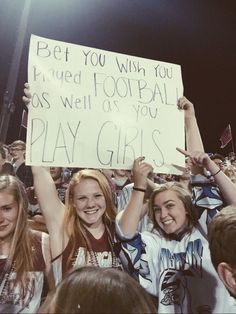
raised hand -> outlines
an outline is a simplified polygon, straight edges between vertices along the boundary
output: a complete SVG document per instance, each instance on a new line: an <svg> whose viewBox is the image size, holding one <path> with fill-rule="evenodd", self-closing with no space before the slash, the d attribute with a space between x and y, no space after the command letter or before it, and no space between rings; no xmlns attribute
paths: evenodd
<svg viewBox="0 0 236 314"><path fill-rule="evenodd" d="M133 166L133 170L132 168L133 176L134 186L138 188L145 189L146 189L147 185L147 179L149 174L153 172L153 167L149 164L145 162L144 161L145 157L139 157L134 161Z"/></svg>
<svg viewBox="0 0 236 314"><path fill-rule="evenodd" d="M177 150L178 151L187 157L189 157L191 162L191 165L194 165L199 167L203 167L207 169L207 171L210 165L214 161L212 161L207 153L203 152L197 152L199 151L191 152L191 153L187 151L180 148L176 148Z"/></svg>
<svg viewBox="0 0 236 314"><path fill-rule="evenodd" d="M187 98L183 96L184 97L179 98L177 106L178 106L178 109L183 110L184 110L185 120L190 118L195 117L195 112L193 103L190 102Z"/></svg>

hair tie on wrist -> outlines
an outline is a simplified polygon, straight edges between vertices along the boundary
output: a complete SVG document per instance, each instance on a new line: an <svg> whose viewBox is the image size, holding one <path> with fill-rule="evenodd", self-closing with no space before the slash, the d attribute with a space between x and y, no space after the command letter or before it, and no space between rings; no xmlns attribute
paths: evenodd
<svg viewBox="0 0 236 314"><path fill-rule="evenodd" d="M211 175L213 177L217 175L221 170L220 168L216 173Z"/></svg>
<svg viewBox="0 0 236 314"><path fill-rule="evenodd" d="M137 187L133 187L133 190L143 192L145 193L146 191L146 189L138 188Z"/></svg>
<svg viewBox="0 0 236 314"><path fill-rule="evenodd" d="M220 169L214 174L212 174L208 176L207 175L207 179L211 179L209 178L216 176L220 171L221 173L221 169Z"/></svg>

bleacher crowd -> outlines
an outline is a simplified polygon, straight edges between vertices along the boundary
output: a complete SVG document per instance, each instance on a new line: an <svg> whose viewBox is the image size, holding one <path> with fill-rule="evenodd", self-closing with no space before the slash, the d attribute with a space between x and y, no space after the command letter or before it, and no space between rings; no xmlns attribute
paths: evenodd
<svg viewBox="0 0 236 314"><path fill-rule="evenodd" d="M181 175L154 173L152 165L146 162L144 157L138 157L134 161L132 170L120 169L99 169L29 166L25 164L26 143L19 139L8 145L0 143L0 313L236 313L236 160L236 155L232 151L227 157L217 153L205 152L199 130L193 104L185 97L180 97L177 107L185 112L186 148L178 148L179 153L185 156L185 168ZM30 91L26 84L24 101L30 105Z"/></svg>

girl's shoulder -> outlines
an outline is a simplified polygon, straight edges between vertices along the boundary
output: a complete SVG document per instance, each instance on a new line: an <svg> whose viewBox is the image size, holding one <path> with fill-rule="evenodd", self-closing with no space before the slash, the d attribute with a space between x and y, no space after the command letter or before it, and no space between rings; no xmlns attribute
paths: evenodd
<svg viewBox="0 0 236 314"><path fill-rule="evenodd" d="M155 231L143 231L141 234L142 239L144 243L151 243L155 244L153 243L159 244L163 241L163 237L161 237L161 236L158 232L154 230Z"/></svg>

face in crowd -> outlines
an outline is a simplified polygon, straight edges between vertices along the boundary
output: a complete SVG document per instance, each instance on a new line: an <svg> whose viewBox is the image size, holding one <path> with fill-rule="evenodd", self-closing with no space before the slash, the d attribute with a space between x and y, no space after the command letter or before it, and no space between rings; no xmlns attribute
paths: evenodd
<svg viewBox="0 0 236 314"><path fill-rule="evenodd" d="M214 161L216 165L218 165L221 170L224 171L225 167L224 160L219 158L213 158L212 160Z"/></svg>
<svg viewBox="0 0 236 314"><path fill-rule="evenodd" d="M13 195L6 190L4 190L0 192L0 241L8 241L11 239L15 229L17 220L18 212L18 205Z"/></svg>
<svg viewBox="0 0 236 314"><path fill-rule="evenodd" d="M150 199L150 215L154 223L154 227L159 230L165 235L176 234L180 233L190 225L195 225L196 219L193 213L192 208L191 196L190 193L177 183L167 183L158 189L154 191Z"/></svg>
<svg viewBox="0 0 236 314"><path fill-rule="evenodd" d="M89 227L93 226L97 226L102 223L102 217L105 212L106 208L106 203L104 195L97 181L90 179L84 179L75 187L74 191L73 204L78 216L83 222L83 223Z"/></svg>
<svg viewBox="0 0 236 314"><path fill-rule="evenodd" d="M54 181L56 181L62 178L62 171L63 171L62 167L50 167L50 173Z"/></svg>
<svg viewBox="0 0 236 314"><path fill-rule="evenodd" d="M25 150L22 146L18 145L19 146L12 146L10 149L10 154L12 155L13 161L22 160L26 159L25 158Z"/></svg>
<svg viewBox="0 0 236 314"><path fill-rule="evenodd" d="M75 221L78 217L80 222L88 227L96 227L104 223L104 221L114 221L116 213L116 209L112 197L111 189L107 179L104 174L97 170L89 169L84 169L74 174L69 183L66 194L66 204L68 209L68 219Z"/></svg>
<svg viewBox="0 0 236 314"><path fill-rule="evenodd" d="M27 222L28 208L28 199L23 184L15 176L7 175L2 175L0 178L0 241L6 242L10 243L13 236L16 242L20 238L26 227Z"/></svg>

